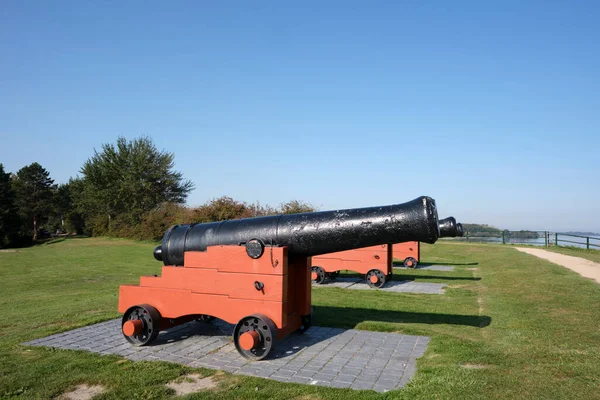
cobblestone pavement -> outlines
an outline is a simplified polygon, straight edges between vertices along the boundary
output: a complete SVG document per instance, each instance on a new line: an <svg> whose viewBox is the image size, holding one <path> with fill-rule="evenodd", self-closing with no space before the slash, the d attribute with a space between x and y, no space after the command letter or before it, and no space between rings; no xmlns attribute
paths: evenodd
<svg viewBox="0 0 600 400"><path fill-rule="evenodd" d="M447 272L454 271L454 267L452 266L438 265L434 265L420 264L422 265L417 265L416 269L421 270L428 270L443 271Z"/></svg>
<svg viewBox="0 0 600 400"><path fill-rule="evenodd" d="M372 390L380 392L401 388L409 381L416 371L416 359L423 355L429 341L428 337L312 326L305 334L293 334L281 341L266 360L251 362L239 355L231 341L232 325L216 319L213 323L191 322L162 332L152 345L143 347L133 347L123 337L120 330L120 318L31 341L24 344L76 350L85 350L102 354L117 354L132 360L162 360L191 366L223 370L232 373L267 378L283 382L291 382L333 387Z"/></svg>
<svg viewBox="0 0 600 400"><path fill-rule="evenodd" d="M346 289L365 290L380 290L386 292L418 293L425 294L445 294L444 288L447 284L417 282L413 281L388 281L383 288L377 289L369 287L363 278L342 278L338 277L331 281L326 281L322 284L313 283L312 287L337 287Z"/></svg>
<svg viewBox="0 0 600 400"><path fill-rule="evenodd" d="M418 264L416 268L414 269L419 270L426 270L443 271L447 272L454 271L454 266L436 265L422 264ZM409 269L402 266L395 265L394 268L395 268L404 270Z"/></svg>

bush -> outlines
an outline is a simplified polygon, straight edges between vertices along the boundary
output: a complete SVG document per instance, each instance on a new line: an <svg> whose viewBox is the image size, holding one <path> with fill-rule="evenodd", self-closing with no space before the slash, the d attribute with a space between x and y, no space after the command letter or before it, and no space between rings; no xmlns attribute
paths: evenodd
<svg viewBox="0 0 600 400"><path fill-rule="evenodd" d="M171 203L165 203L158 208L143 215L142 219L137 228L137 231L133 237L142 240L156 240L160 239L168 228L174 225L189 223L194 223L193 210L182 205Z"/></svg>
<svg viewBox="0 0 600 400"><path fill-rule="evenodd" d="M250 207L244 202L236 201L230 197L224 196L213 200L195 209L193 213L194 220L201 223L243 218L257 216L252 214L258 211Z"/></svg>
<svg viewBox="0 0 600 400"><path fill-rule="evenodd" d="M269 206L262 206L259 202L250 204L235 200L230 197L225 196L211 200L198 208L191 208L175 203L163 203L157 208L143 214L139 223L133 224L128 214L120 214L109 219L108 216L97 215L87 218L84 225L82 221L77 221L79 225L85 227L85 233L95 236L108 236L139 239L140 240L159 240L170 226L181 224L213 222L227 220L281 214L289 214L315 211L314 207L308 203L295 200L282 204L280 209ZM66 220L67 226L70 220Z"/></svg>
<svg viewBox="0 0 600 400"><path fill-rule="evenodd" d="M91 236L102 236L109 235L109 231L108 226L109 221L108 216L104 215L95 215L87 218L85 222L86 229L84 233Z"/></svg>
<svg viewBox="0 0 600 400"><path fill-rule="evenodd" d="M281 209L279 213L286 214L294 214L299 213L312 212L317 211L315 207L309 203L304 202L297 200L293 200L288 202L281 205Z"/></svg>

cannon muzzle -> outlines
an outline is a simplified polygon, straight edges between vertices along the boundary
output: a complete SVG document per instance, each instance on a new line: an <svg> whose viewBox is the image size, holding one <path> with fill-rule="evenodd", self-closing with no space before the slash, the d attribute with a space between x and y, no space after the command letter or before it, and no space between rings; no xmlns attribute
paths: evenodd
<svg viewBox="0 0 600 400"><path fill-rule="evenodd" d="M458 233L456 219L453 217L449 217L438 221L440 222L439 223L440 233L440 237L454 237L458 236Z"/></svg>
<svg viewBox="0 0 600 400"><path fill-rule="evenodd" d="M154 257L166 265L183 266L185 251L205 251L208 246L225 245L245 245L249 243L254 247L258 243L269 246L287 246L289 255L312 256L382 244L415 241L434 243L440 236L436 205L432 198L422 196L406 203L386 206L250 218L200 224L176 225L167 230L162 240L162 245L154 249ZM247 246L248 255L251 249Z"/></svg>
<svg viewBox="0 0 600 400"><path fill-rule="evenodd" d="M464 235L464 231L463 227L461 223L457 223L457 236L459 237L463 237Z"/></svg>

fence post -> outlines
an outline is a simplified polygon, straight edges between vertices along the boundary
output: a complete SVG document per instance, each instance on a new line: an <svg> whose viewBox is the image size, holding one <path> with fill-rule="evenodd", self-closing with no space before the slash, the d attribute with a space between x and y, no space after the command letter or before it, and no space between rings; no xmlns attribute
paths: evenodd
<svg viewBox="0 0 600 400"><path fill-rule="evenodd" d="M466 234L466 241L469 242L469 231L467 231Z"/></svg>
<svg viewBox="0 0 600 400"><path fill-rule="evenodd" d="M545 231L545 247L548 247L548 235L549 235L548 231Z"/></svg>
<svg viewBox="0 0 600 400"><path fill-rule="evenodd" d="M589 239L591 238L587 237L586 238L586 243L587 249L588 251L590 247L590 243Z"/></svg>
<svg viewBox="0 0 600 400"><path fill-rule="evenodd" d="M504 244L506 243L505 238L505 232L503 229L502 234L502 243Z"/></svg>
<svg viewBox="0 0 600 400"><path fill-rule="evenodd" d="M558 233L555 232L555 246L558 246Z"/></svg>

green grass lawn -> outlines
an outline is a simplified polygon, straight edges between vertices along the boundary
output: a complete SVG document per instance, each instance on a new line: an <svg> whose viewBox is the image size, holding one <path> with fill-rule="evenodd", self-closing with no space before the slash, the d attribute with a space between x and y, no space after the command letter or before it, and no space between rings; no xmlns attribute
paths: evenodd
<svg viewBox="0 0 600 400"><path fill-rule="evenodd" d="M209 392L194 394L189 398L256 398L341 399L350 398L463 399L562 398L567 399L600 398L600 286L571 271L506 246L494 245L440 243L422 247L423 262L454 264L454 272L397 270L394 278L447 283L446 295L428 295L345 290L336 288L317 288L313 290L314 322L319 325L423 335L432 337L427 353L418 361L418 372L405 389L379 394L374 392L280 383L268 380L199 370L202 375L214 374L220 385ZM53 398L81 383L99 383L108 390L97 398L139 399L168 398L173 395L164 384L194 369L170 363L125 361L117 356L102 356L86 352L22 346L22 342L116 317L118 285L138 282L140 275L159 274L161 265L152 258L152 244L99 238L95 239L73 239L0 254L0 398Z"/></svg>

